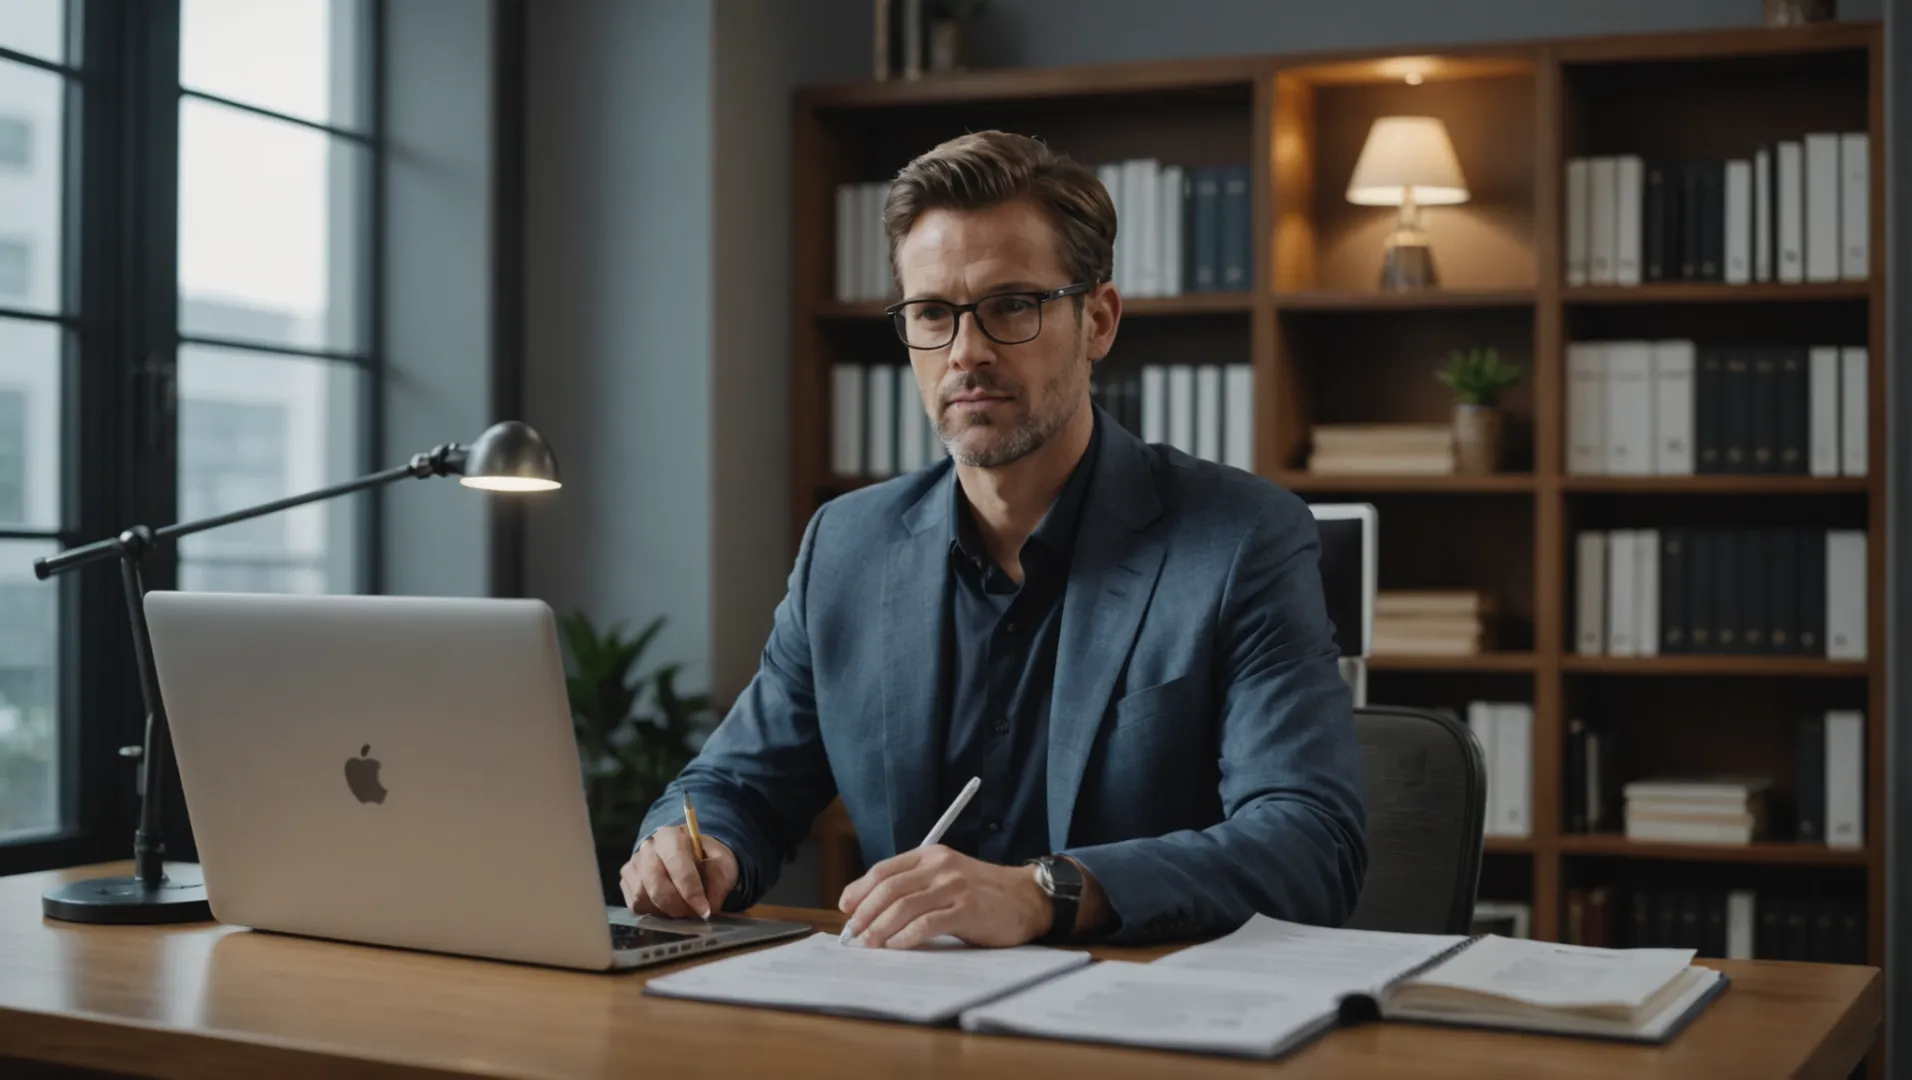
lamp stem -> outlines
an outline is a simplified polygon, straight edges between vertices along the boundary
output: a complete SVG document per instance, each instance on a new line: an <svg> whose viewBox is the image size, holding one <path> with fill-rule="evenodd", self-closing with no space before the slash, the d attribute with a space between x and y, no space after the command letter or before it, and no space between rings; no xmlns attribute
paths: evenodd
<svg viewBox="0 0 1912 1080"><path fill-rule="evenodd" d="M1398 225L1398 231L1404 233L1411 233L1418 230L1418 207L1414 195L1414 188L1411 184L1404 188L1404 196L1400 206Z"/></svg>
<svg viewBox="0 0 1912 1080"><path fill-rule="evenodd" d="M163 701L159 694L143 602L144 590L140 561L149 546L150 531L140 526L119 537L121 576L127 606L140 689L146 713L139 779L140 812L134 840L134 875L147 890L158 889L163 876L164 834L164 792L162 782L170 744Z"/></svg>

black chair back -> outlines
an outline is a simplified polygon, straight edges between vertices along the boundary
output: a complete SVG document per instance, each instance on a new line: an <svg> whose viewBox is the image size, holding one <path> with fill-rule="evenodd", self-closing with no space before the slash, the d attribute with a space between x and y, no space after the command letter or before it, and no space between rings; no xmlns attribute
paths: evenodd
<svg viewBox="0 0 1912 1080"><path fill-rule="evenodd" d="M1444 714L1424 709L1369 705L1353 710L1363 756L1368 860L1360 901L1346 926L1353 928L1435 934L1466 934L1471 926L1483 848L1486 782L1482 751L1470 728Z"/></svg>

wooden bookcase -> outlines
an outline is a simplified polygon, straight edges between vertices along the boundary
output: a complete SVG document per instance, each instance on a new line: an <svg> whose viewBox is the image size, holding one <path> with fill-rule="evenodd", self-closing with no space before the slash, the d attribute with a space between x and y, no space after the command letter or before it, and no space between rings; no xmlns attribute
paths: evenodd
<svg viewBox="0 0 1912 1080"><path fill-rule="evenodd" d="M1255 269L1250 291L1130 301L1111 364L1253 361L1257 471L1313 500L1362 499L1380 507L1382 588L1467 587L1490 591L1501 603L1499 651L1475 657L1375 657L1370 700L1458 708L1475 699L1533 702L1533 835L1487 843L1481 897L1531 901L1536 937L1562 936L1565 891L1580 885L1704 879L1716 886L1832 891L1866 900L1870 959L1884 961L1885 493L1883 41L1877 23L1535 41L1475 48L1321 54L976 73L914 81L804 87L794 100L792 548L820 502L865 481L829 474L829 378L833 360L906 363L876 305L834 303L834 185L889 177L913 155L960 132L996 126L1042 137L1089 165L1139 155L1187 166L1251 163ZM1811 130L1868 130L1871 139L1870 280L1824 284L1651 283L1635 287L1566 287L1563 262L1565 160L1593 154L1749 156L1754 145ZM1688 337L1700 342L1869 345L1870 468L1864 478L1738 475L1635 477L1566 475L1564 460L1565 343L1616 337ZM1870 658L1862 663L1782 656L1584 657L1571 652L1573 534L1581 529L1780 522L1867 529ZM1620 779L1668 769L1761 769L1790 797L1791 716L1825 708L1862 708L1867 718L1866 848L1854 852L1775 841L1740 847L1628 843L1622 836L1562 834L1562 735L1570 715L1621 717ZM1505 402L1511 415L1508 471L1486 476L1320 477L1301 471L1312 422L1445 421L1450 397L1429 373L1450 347L1492 344L1531 375ZM1392 212L1348 204L1341 194L1372 117L1403 110L1445 119L1473 198L1426 214L1444 287L1412 296L1376 292L1381 246ZM820 822L828 902L856 864L846 823L837 807Z"/></svg>

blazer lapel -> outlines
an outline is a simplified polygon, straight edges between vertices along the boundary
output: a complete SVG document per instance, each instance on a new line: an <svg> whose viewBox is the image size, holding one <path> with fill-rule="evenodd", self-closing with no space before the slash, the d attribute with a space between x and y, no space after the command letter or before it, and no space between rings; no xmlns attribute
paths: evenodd
<svg viewBox="0 0 1912 1080"><path fill-rule="evenodd" d="M1106 417L1097 418L1106 426L1093 484L1084 507L1064 601L1050 714L1047 770L1048 816L1051 850L1066 848L1073 814L1089 756L1120 672L1124 668L1157 581L1165 551L1164 541L1144 530L1162 511L1142 444Z"/></svg>
<svg viewBox="0 0 1912 1080"><path fill-rule="evenodd" d="M937 696L941 681L949 543L953 472L932 487L903 518L910 534L891 542L885 554L881 585L882 671L882 733L893 848L897 853L918 846L941 810L933 805L941 764Z"/></svg>

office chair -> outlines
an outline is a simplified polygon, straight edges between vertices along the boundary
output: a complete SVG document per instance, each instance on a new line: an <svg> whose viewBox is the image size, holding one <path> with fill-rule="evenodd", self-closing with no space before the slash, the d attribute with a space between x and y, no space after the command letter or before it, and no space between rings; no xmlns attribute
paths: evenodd
<svg viewBox="0 0 1912 1080"><path fill-rule="evenodd" d="M1434 934L1466 934L1471 926L1483 849L1486 780L1481 748L1469 728L1444 714L1422 709L1387 706L1362 706L1353 711L1363 759L1368 860L1360 901L1346 925L1351 928Z"/></svg>

